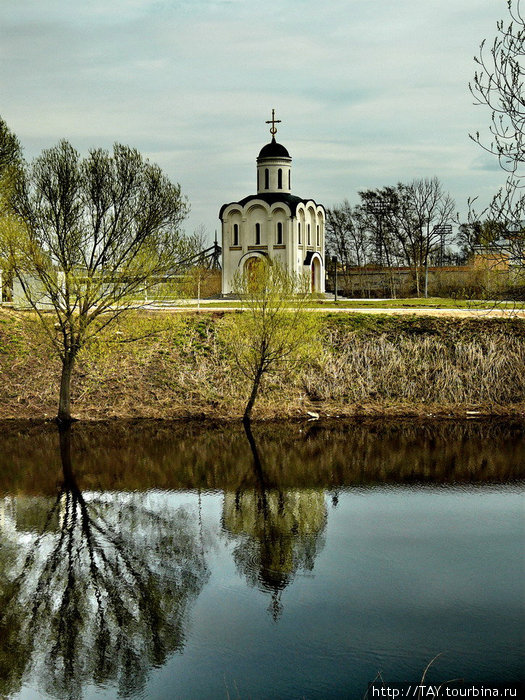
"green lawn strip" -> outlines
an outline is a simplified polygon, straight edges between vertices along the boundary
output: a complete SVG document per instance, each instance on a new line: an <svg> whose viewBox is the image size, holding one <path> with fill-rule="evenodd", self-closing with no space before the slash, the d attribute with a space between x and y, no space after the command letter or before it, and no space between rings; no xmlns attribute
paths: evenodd
<svg viewBox="0 0 525 700"><path fill-rule="evenodd" d="M319 307L325 309L353 309L357 308L390 309L418 308L439 309L471 309L475 310L499 308L523 310L525 306L524 302L504 301L494 301L470 300L446 298L408 298L403 299L373 300L375 299L355 300L346 299L335 302L329 299L312 299L311 304L312 308ZM240 300L225 299L214 301L200 301L200 309L227 308L237 308L243 304ZM198 304L195 300L191 302L185 301L174 305L182 308L191 306L193 308Z"/></svg>

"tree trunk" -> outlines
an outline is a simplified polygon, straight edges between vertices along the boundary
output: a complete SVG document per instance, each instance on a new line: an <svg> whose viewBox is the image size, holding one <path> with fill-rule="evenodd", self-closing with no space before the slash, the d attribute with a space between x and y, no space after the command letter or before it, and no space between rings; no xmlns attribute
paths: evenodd
<svg viewBox="0 0 525 700"><path fill-rule="evenodd" d="M66 424L71 422L71 410L70 393L71 379L74 362L74 356L66 355L63 361L60 388L59 403L57 421L62 424Z"/></svg>
<svg viewBox="0 0 525 700"><path fill-rule="evenodd" d="M263 374L263 370L259 368L255 376L252 387L252 390L244 412L243 421L245 423L249 422L251 418L252 409L256 399Z"/></svg>

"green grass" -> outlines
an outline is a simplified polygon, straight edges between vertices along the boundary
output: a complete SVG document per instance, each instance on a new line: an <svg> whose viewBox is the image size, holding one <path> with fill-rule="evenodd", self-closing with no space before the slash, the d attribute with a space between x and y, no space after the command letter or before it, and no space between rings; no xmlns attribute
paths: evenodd
<svg viewBox="0 0 525 700"><path fill-rule="evenodd" d="M335 302L332 300L318 300L316 304L323 307L340 308L383 308L387 309L394 308L442 308L446 309L463 308L484 308L492 306L492 302L474 302L466 300L460 300L449 298L413 298L397 299L377 300L373 299L359 300L350 300L346 299Z"/></svg>
<svg viewBox="0 0 525 700"><path fill-rule="evenodd" d="M442 309L489 309L503 306L522 311L525 307L524 302L502 301L487 301L432 297L433 298L414 298L379 300L373 299L357 300L347 299L335 301L330 299L312 299L311 308L334 309L352 309L359 308L390 309L419 308ZM201 301L201 308L205 309L224 308L237 308L242 305L240 300L225 299L214 301ZM189 305L190 301L184 301L177 305L184 306Z"/></svg>

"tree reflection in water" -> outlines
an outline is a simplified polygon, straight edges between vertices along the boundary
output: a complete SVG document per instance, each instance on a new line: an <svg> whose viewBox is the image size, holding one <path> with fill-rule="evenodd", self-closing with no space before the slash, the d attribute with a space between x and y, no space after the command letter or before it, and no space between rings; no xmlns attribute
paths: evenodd
<svg viewBox="0 0 525 700"><path fill-rule="evenodd" d="M238 569L252 586L257 586L271 594L271 601L268 609L276 622L281 615L283 608L281 600L283 590L291 583L298 571L312 571L316 557L324 543L324 532L327 516L324 491L320 489L282 489L270 482L265 473L249 421L244 421L244 427L252 454L256 487L249 489L238 488L235 492L224 492L223 527L239 541L233 553L234 560Z"/></svg>
<svg viewBox="0 0 525 700"><path fill-rule="evenodd" d="M72 467L70 428L60 432L60 451L64 477L54 502L50 501L43 528L39 534L29 536L12 529L11 538L4 538L0 550L0 694L10 694L21 688L23 676L33 675L45 692L60 698L80 698L84 683L116 684L121 695L139 692L144 687L150 668L162 666L169 655L183 648L185 640L186 610L201 590L209 575L195 520L183 509L159 512L148 506L143 494L82 494Z"/></svg>

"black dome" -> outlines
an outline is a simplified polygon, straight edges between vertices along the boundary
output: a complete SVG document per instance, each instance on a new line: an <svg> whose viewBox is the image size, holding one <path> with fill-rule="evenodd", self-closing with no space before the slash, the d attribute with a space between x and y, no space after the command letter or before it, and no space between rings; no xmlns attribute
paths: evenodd
<svg viewBox="0 0 525 700"><path fill-rule="evenodd" d="M264 146L261 150L259 154L258 159L267 158L281 158L279 157L291 158L286 148L282 145L276 142L274 137L272 141Z"/></svg>

